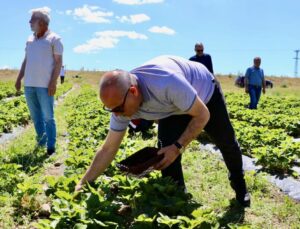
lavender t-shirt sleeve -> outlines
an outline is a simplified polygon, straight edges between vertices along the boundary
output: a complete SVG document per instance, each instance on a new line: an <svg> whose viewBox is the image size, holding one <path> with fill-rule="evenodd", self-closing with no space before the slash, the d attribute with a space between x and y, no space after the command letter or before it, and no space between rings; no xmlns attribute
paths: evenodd
<svg viewBox="0 0 300 229"><path fill-rule="evenodd" d="M128 118L121 116L117 116L113 113L112 112L110 119L110 129L116 131L122 131L126 130L128 125L130 121Z"/></svg>

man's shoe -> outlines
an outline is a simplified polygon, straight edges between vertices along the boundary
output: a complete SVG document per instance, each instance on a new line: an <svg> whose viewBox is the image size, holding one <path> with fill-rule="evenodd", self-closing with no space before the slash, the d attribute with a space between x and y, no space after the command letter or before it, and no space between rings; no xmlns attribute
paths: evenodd
<svg viewBox="0 0 300 229"><path fill-rule="evenodd" d="M50 156L55 153L55 149L47 149L47 153L49 157Z"/></svg>
<svg viewBox="0 0 300 229"><path fill-rule="evenodd" d="M234 177L236 178L230 177L230 184L233 190L235 191L236 195L236 199L241 206L246 207L250 207L251 203L251 200L249 192L247 190L245 181L243 176L238 176L240 177Z"/></svg>
<svg viewBox="0 0 300 229"><path fill-rule="evenodd" d="M241 206L246 207L250 207L251 203L251 200L250 195L247 191L245 194L241 195L236 194L236 199Z"/></svg>

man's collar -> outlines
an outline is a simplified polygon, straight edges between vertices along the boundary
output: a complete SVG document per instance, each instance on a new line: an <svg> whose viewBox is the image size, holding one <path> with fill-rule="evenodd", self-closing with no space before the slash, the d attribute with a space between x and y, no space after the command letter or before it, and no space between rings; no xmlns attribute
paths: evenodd
<svg viewBox="0 0 300 229"><path fill-rule="evenodd" d="M33 34L35 39L41 39L46 37L50 32L49 28L44 34L43 36L38 38L36 32Z"/></svg>
<svg viewBox="0 0 300 229"><path fill-rule="evenodd" d="M146 85L145 84L144 79L143 81L142 77L138 77L138 76L139 75L133 74L136 78L139 89L143 97L143 102L147 102L150 98L150 96Z"/></svg>

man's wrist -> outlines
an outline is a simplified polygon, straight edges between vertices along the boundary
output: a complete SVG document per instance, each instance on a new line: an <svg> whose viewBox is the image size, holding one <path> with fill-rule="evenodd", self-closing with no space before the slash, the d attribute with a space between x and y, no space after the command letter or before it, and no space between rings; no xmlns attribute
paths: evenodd
<svg viewBox="0 0 300 229"><path fill-rule="evenodd" d="M79 182L79 184L84 185L87 183L88 183L88 181L84 176Z"/></svg>
<svg viewBox="0 0 300 229"><path fill-rule="evenodd" d="M181 154L184 150L184 146L180 143L177 141L173 143L180 153Z"/></svg>
<svg viewBox="0 0 300 229"><path fill-rule="evenodd" d="M174 144L179 150L183 148L183 144L182 146L177 140Z"/></svg>
<svg viewBox="0 0 300 229"><path fill-rule="evenodd" d="M57 82L57 79L51 79L50 84L55 84L56 86Z"/></svg>

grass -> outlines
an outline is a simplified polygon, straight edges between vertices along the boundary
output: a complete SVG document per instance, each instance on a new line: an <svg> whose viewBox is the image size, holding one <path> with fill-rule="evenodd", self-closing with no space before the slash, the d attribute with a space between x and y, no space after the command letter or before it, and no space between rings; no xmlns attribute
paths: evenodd
<svg viewBox="0 0 300 229"><path fill-rule="evenodd" d="M274 87L271 89L267 89L267 95L282 96L293 96L300 97L300 78L284 77L283 75L282 77L266 76L266 79L270 80L274 83ZM79 83L84 82L90 84L95 88L98 88L99 82L101 77L104 72L98 71L66 71L66 79L75 82ZM217 75L217 77L220 82L224 92L233 92L244 93L244 90L235 86L234 83L236 76L232 75ZM5 81L14 80L17 78L18 72L17 70L0 70L0 81ZM77 74L80 78L74 78Z"/></svg>
<svg viewBox="0 0 300 229"><path fill-rule="evenodd" d="M44 178L48 175L60 175L62 171L54 171L55 167L53 163L58 162L63 163L65 158L69 155L65 154L67 146L67 137L66 132L67 126L65 119L65 115L66 111L62 101L55 109L55 115L57 126L57 144L56 154L49 158L46 155L46 149L41 149L35 152L34 149L36 144L34 128L31 124L20 136L0 147L0 158L3 159L4 157L12 162L22 165L24 169L22 169L25 173L21 176L25 175L24 180L35 180L34 183L40 184L44 182ZM0 192L0 205L1 209L0 214L0 228L33 228L30 226L33 220L32 220L30 215L19 213L20 207L16 208L15 204L17 197L9 193L4 194ZM27 207L28 203L23 203L22 208ZM29 166L36 169L32 170L28 170ZM74 91L70 93L76 93ZM17 184L11 184L15 186Z"/></svg>
<svg viewBox="0 0 300 229"><path fill-rule="evenodd" d="M252 196L252 204L251 208L242 209L234 202L234 194L229 185L227 177L227 171L223 162L218 157L207 152L200 152L198 148L198 144L195 140L184 154L183 159L184 174L188 190L192 194L195 201L212 209L218 214L218 220L223 228L235 228L239 225L251 228L300 228L300 204L295 202L280 192L280 190L269 183L263 173L256 174L249 172L246 177L248 186ZM58 130L58 142L57 155L54 157L45 161L31 153L35 144L35 134L32 127L28 128L24 133L14 140L7 144L0 147L0 158L11 155L19 155L17 162L26 155L34 155L32 160L36 163L35 177L41 182L55 161L63 162L68 155L65 153L66 145L66 135L65 108L62 104L56 108L56 118ZM1 208L0 215L0 228L16 228L19 223L23 222L23 226L17 228L29 228L32 220L28 215L21 215L15 216L16 209L13 205L15 197L7 193L5 197L0 197L0 204ZM272 77L275 87L267 90L267 94L277 96L300 96L300 79L280 77L276 78ZM80 84L84 82L91 84L96 90L103 72L76 72L68 71L66 76L70 81ZM234 77L222 76L218 77L225 92L232 92L243 93L243 90L234 86ZM19 72L16 71L0 70L0 80L14 80ZM154 145L154 138L148 143ZM33 161L29 161L30 157L26 157L27 159L26 164ZM81 78L72 78L77 74ZM146 141L142 141L141 145L146 144ZM74 90L71 94L76 93Z"/></svg>
<svg viewBox="0 0 300 229"><path fill-rule="evenodd" d="M229 224L247 225L251 228L299 228L300 218L300 204L290 199L282 193L275 187L266 180L265 174L261 173L247 172L246 179L252 199L251 208L242 209L234 202L234 193L230 187L227 176L227 170L223 161L217 156L204 151L199 151L198 143L195 140L183 156L183 160L184 174L188 191L191 192L195 200L200 203L211 208L218 213L220 224L225 227Z"/></svg>
<svg viewBox="0 0 300 229"><path fill-rule="evenodd" d="M266 77L266 79L270 80L274 83L274 87L271 89L272 88L267 88L266 93L266 95L279 96L288 96L299 97L300 95L300 78L282 77ZM244 89L236 87L234 84L235 80L234 76L230 77L226 75L218 75L217 77L220 82L224 92L229 92L244 93Z"/></svg>

